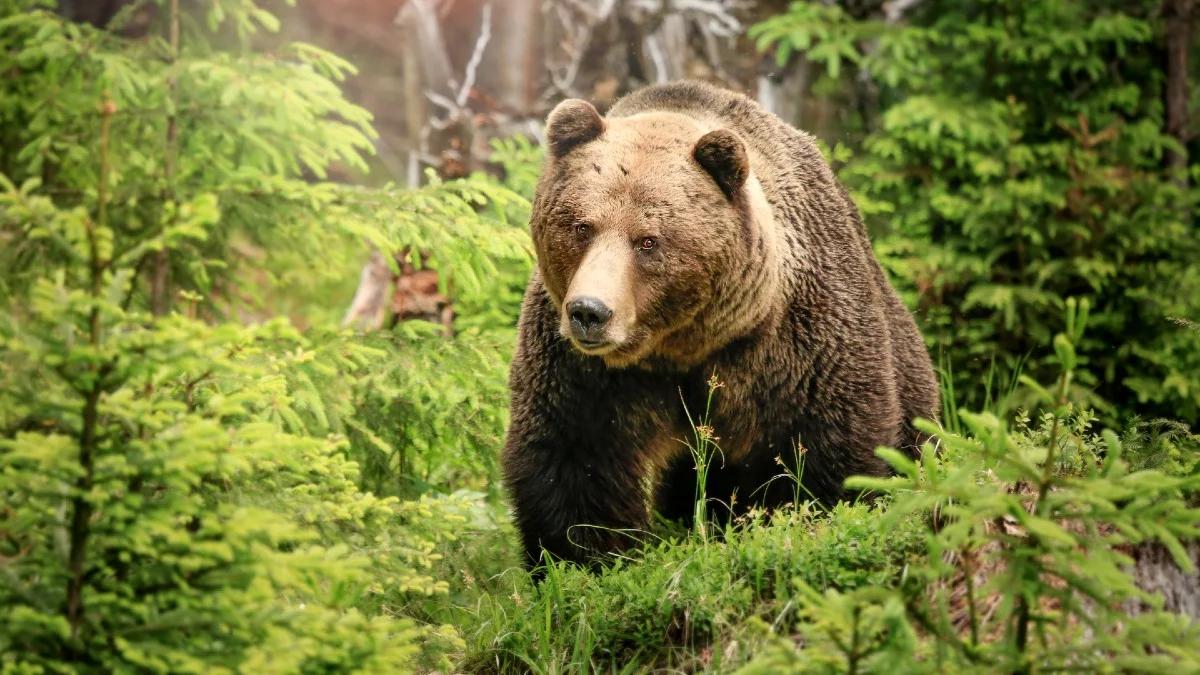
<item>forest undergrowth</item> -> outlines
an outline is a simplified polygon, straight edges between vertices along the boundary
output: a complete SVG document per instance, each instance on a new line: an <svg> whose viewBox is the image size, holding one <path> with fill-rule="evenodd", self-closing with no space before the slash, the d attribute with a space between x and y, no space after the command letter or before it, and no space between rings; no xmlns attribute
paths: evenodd
<svg viewBox="0 0 1200 675"><path fill-rule="evenodd" d="M878 254L923 322L943 369L943 419L919 423L932 436L919 461L881 447L895 477L850 479L865 497L826 510L798 494L792 507L689 530L657 521L636 548L597 573L553 562L537 586L523 567L497 472L507 413L506 379L523 287L534 262L526 225L541 152L524 138L493 143L497 172L410 188L329 181L330 167L365 171L374 136L370 116L340 92L355 66L315 46L271 39L279 20L253 2L160 3L159 31L142 40L62 19L36 0L0 0L0 597L0 672L1000 672L1189 672L1200 670L1200 627L1148 587L1136 563L1147 549L1194 576L1200 535L1200 437L1194 432L1198 397L1197 271L1185 262L1199 246L1195 190L1151 160L1172 141L1163 137L1141 57L1127 59L1112 83L1094 63L1155 38L1145 15L1036 2L1021 10L1039 15L1010 34L957 28L996 20L964 11L917 17L872 54L851 53L866 26L821 3L800 3L754 32L763 49L814 50L831 87L852 63L887 85L882 122L856 146L828 148L875 229ZM360 265L371 249L397 250L427 251L456 307L456 336L417 320L367 334L338 326ZM1058 73L1087 95L1004 103L1004 91L976 91L973 105L939 106L940 95L970 96L951 68L938 83L918 77L957 48L953 36L995 42L1005 72L1017 79L1024 58L1065 63ZM687 446L701 465L720 460L719 442L701 414ZM1048 26L1077 32L1029 51Z"/></svg>

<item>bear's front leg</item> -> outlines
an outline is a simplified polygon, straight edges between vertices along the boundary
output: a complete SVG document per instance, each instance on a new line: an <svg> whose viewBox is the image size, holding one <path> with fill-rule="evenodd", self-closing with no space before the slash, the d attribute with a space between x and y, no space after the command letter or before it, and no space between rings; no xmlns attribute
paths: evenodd
<svg viewBox="0 0 1200 675"><path fill-rule="evenodd" d="M649 519L645 481L648 462L642 449L658 433L654 420L635 405L618 405L614 383L591 380L593 386L584 386L575 379L580 373L572 368L557 368L529 377L517 362L512 377L512 417L503 459L504 476L524 545L527 566L539 564L542 548L560 559L591 564L604 554L620 552L632 545Z"/></svg>
<svg viewBox="0 0 1200 675"><path fill-rule="evenodd" d="M567 429L560 429L536 439L523 435L524 422L514 423L505 452L504 473L524 547L526 565L531 568L540 563L543 549L556 558L584 564L595 564L606 554L617 553L633 545L649 519L642 474L635 462L626 461L625 453L610 445L587 440ZM552 422L542 417L532 423L538 426Z"/></svg>
<svg viewBox="0 0 1200 675"><path fill-rule="evenodd" d="M559 559L592 564L605 554L620 552L633 544L649 519L646 480L652 461L652 447L663 434L667 388L657 385L657 379L632 371L607 368L598 358L578 354L558 335L549 303L535 292L520 325L520 338L511 371L511 417L503 458L503 473L525 549L525 563L531 568L541 561L543 549Z"/></svg>

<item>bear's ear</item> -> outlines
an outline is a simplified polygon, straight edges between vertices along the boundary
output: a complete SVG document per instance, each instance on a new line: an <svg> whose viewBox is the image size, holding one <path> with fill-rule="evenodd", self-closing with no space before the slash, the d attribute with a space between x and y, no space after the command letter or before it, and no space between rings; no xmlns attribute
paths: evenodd
<svg viewBox="0 0 1200 675"><path fill-rule="evenodd" d="M717 129L706 134L698 140L693 150L693 157L714 179L728 199L732 199L737 195L749 175L749 161L744 145L735 133L727 129Z"/></svg>
<svg viewBox="0 0 1200 675"><path fill-rule="evenodd" d="M603 133L605 126L603 120L594 106L582 99L567 99L558 104L549 114L546 125L546 136L550 149L555 157L562 157L573 148L593 140Z"/></svg>

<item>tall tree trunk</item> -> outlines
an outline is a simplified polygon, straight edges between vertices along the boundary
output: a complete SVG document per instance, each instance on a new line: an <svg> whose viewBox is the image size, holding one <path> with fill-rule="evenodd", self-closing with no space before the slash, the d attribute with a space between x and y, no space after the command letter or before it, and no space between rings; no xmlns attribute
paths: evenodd
<svg viewBox="0 0 1200 675"><path fill-rule="evenodd" d="M1170 553L1163 545L1156 543L1142 543L1131 551L1131 556L1134 560L1133 575L1136 585L1143 591L1162 595L1164 600L1163 609L1196 619L1200 618L1200 574L1186 572L1178 567ZM1148 611L1149 606L1139 600L1129 600L1123 608L1133 616ZM1185 544L1185 550L1194 565L1200 565L1200 543L1193 541Z"/></svg>
<svg viewBox="0 0 1200 675"><path fill-rule="evenodd" d="M492 35L485 56L480 64L476 86L506 112L519 116L536 115L542 111L536 110L540 74L539 63L543 49L542 34L543 17L541 0L501 0L494 3Z"/></svg>
<svg viewBox="0 0 1200 675"><path fill-rule="evenodd" d="M1187 167L1188 161L1186 145L1190 139L1188 102L1189 54L1191 46L1192 23L1195 16L1196 0L1164 0L1162 13L1165 24L1165 68L1166 76L1165 99L1165 131L1180 143L1180 151L1168 150L1164 158L1165 167L1176 171L1177 178L1184 187L1187 183Z"/></svg>
<svg viewBox="0 0 1200 675"><path fill-rule="evenodd" d="M783 67L777 67L774 54L767 54L762 58L756 92L757 101L767 110L775 114L789 124L811 131L803 113L806 103L811 103L808 96L808 90L811 78L812 64L802 55L793 56L791 62Z"/></svg>

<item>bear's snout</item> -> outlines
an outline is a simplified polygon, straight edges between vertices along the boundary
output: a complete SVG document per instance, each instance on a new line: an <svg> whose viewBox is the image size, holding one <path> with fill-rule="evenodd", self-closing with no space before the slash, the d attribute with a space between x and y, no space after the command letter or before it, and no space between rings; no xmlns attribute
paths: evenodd
<svg viewBox="0 0 1200 675"><path fill-rule="evenodd" d="M605 335L605 329L614 312L602 301L596 298L588 296L571 300L567 306L572 336L586 347L598 346L607 341Z"/></svg>
<svg viewBox="0 0 1200 675"><path fill-rule="evenodd" d="M629 250L627 238L618 230L596 236L571 278L560 309L559 332L581 352L587 355L609 358L630 346L630 337L637 320L637 313L632 285L634 273L633 264L633 252Z"/></svg>

